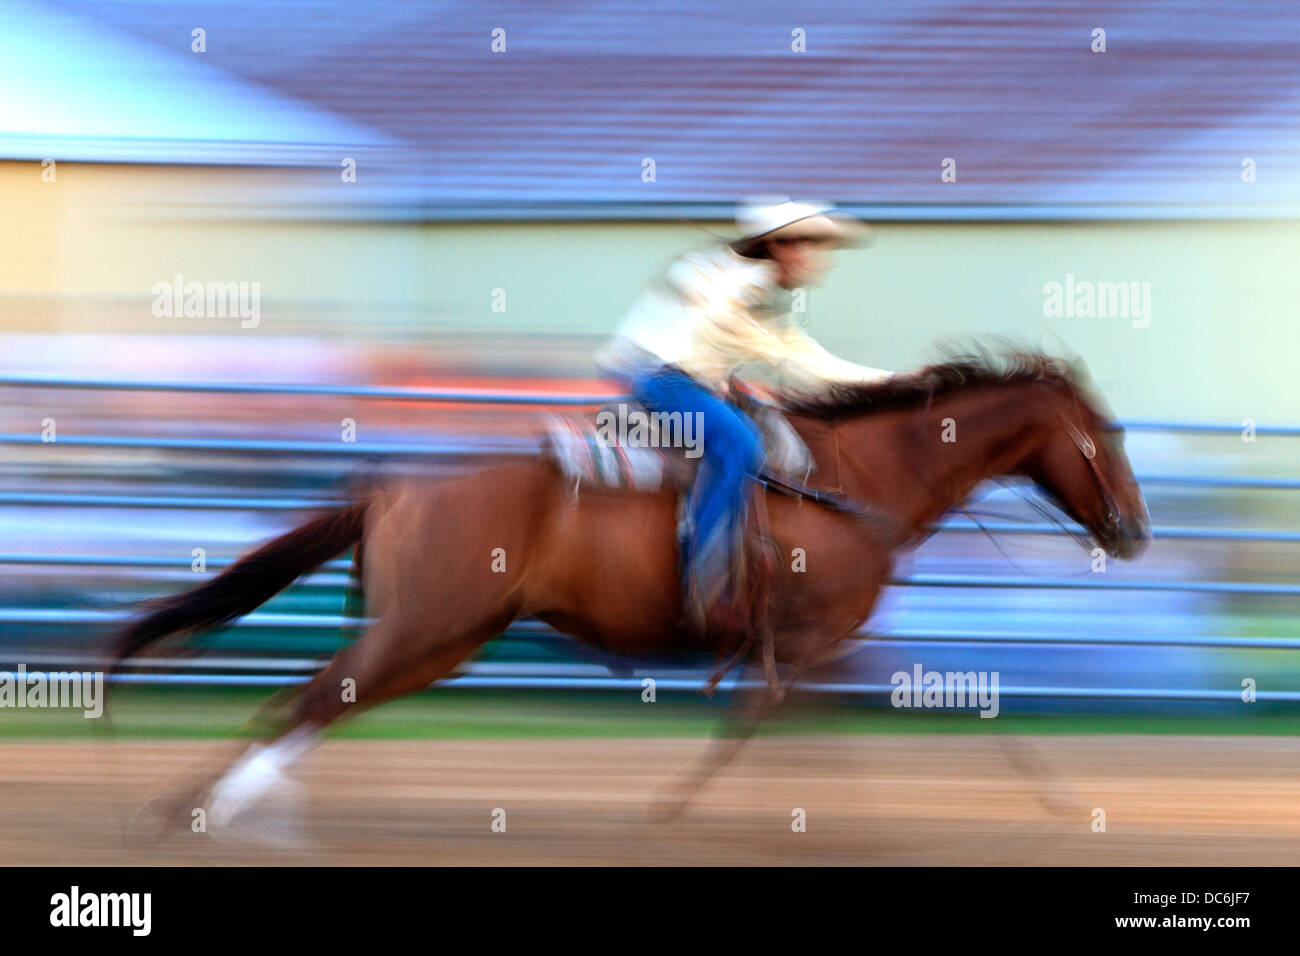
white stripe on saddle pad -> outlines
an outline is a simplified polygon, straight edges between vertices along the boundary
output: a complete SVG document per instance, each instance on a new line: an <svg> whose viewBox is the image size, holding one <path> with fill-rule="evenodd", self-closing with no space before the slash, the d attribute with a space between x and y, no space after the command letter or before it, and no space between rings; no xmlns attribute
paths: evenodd
<svg viewBox="0 0 1300 956"><path fill-rule="evenodd" d="M651 447L625 446L607 442L592 423L559 416L548 416L543 429L543 454L555 463L558 469L569 481L581 486L654 492L663 488L665 464L661 450Z"/></svg>

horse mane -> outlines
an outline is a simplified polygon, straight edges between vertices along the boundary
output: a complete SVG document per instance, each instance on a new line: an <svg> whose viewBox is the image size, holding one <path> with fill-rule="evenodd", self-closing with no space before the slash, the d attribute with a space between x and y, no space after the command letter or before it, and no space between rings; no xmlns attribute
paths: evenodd
<svg viewBox="0 0 1300 956"><path fill-rule="evenodd" d="M882 382L867 384L837 384L821 397L790 402L785 408L792 414L827 421L833 421L870 412L912 408L943 397L959 388L988 385L1041 382L1077 388L1074 370L1064 361L1032 350L975 348L913 372L894 376Z"/></svg>

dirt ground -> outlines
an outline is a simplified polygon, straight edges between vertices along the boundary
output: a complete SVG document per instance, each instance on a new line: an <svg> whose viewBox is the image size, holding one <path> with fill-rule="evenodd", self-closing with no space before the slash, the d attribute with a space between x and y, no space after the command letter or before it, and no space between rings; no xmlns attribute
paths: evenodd
<svg viewBox="0 0 1300 956"><path fill-rule="evenodd" d="M1018 771L995 736L894 735L760 738L673 824L652 823L647 810L656 791L706 745L701 740L341 741L326 743L302 763L297 803L278 798L250 822L251 830L221 837L177 826L156 843L140 835L158 815L139 813L148 800L197 767L216 768L232 745L189 742L11 743L0 745L0 861L6 864L123 865L186 864L650 864L1098 864L1293 865L1300 861L1300 739L1283 737L1094 736L1021 738L1041 756L1045 778ZM1042 786L1060 800L1072 789L1079 800L1053 812L1038 798ZM1094 807L1105 811L1105 832L1093 832ZM796 807L806 814L806 832L792 830ZM505 812L505 832L493 832L493 813Z"/></svg>

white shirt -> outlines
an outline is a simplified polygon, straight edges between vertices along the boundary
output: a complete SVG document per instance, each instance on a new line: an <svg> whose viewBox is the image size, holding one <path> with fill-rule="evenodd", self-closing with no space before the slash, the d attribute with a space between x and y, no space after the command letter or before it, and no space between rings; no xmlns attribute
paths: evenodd
<svg viewBox="0 0 1300 956"><path fill-rule="evenodd" d="M790 293L777 285L777 268L772 262L739 256L728 244L688 255L676 260L662 277L645 288L626 315L613 341L597 355L597 362L612 373L625 375L648 364L672 364L721 395L742 366L756 365L779 388L789 391L816 391L836 382L875 382L892 374L839 359L825 350L793 321L790 311Z"/></svg>

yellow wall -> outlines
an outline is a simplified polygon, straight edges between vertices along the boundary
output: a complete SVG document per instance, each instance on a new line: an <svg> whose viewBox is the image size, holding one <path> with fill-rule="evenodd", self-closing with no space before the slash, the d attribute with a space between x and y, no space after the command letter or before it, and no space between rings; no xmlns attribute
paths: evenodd
<svg viewBox="0 0 1300 956"><path fill-rule="evenodd" d="M0 199L6 214L0 248L0 329L242 334L234 324L217 320L157 320L150 314L152 284L181 272L187 280L261 282L263 318L258 334L328 336L351 334L426 342L435 329L469 330L493 335L550 331L599 337L609 332L645 277L675 253L709 240L703 229L680 223L452 224L320 223L223 216L222 211L322 174L285 171L59 165L55 184L42 183L39 163L0 163ZM810 328L829 346L852 359L902 369L932 358L935 342L955 336L1006 335L1059 352L1064 342L1086 358L1101 389L1123 415L1223 420L1300 421L1296 326L1300 294L1300 221L1279 222L1196 222L879 225L872 249L838 254L840 266L828 285L810 295ZM1081 280L1151 282L1151 326L1137 329L1125 318L1044 318L1043 285L1071 273ZM507 312L491 311L494 288L506 289Z"/></svg>

